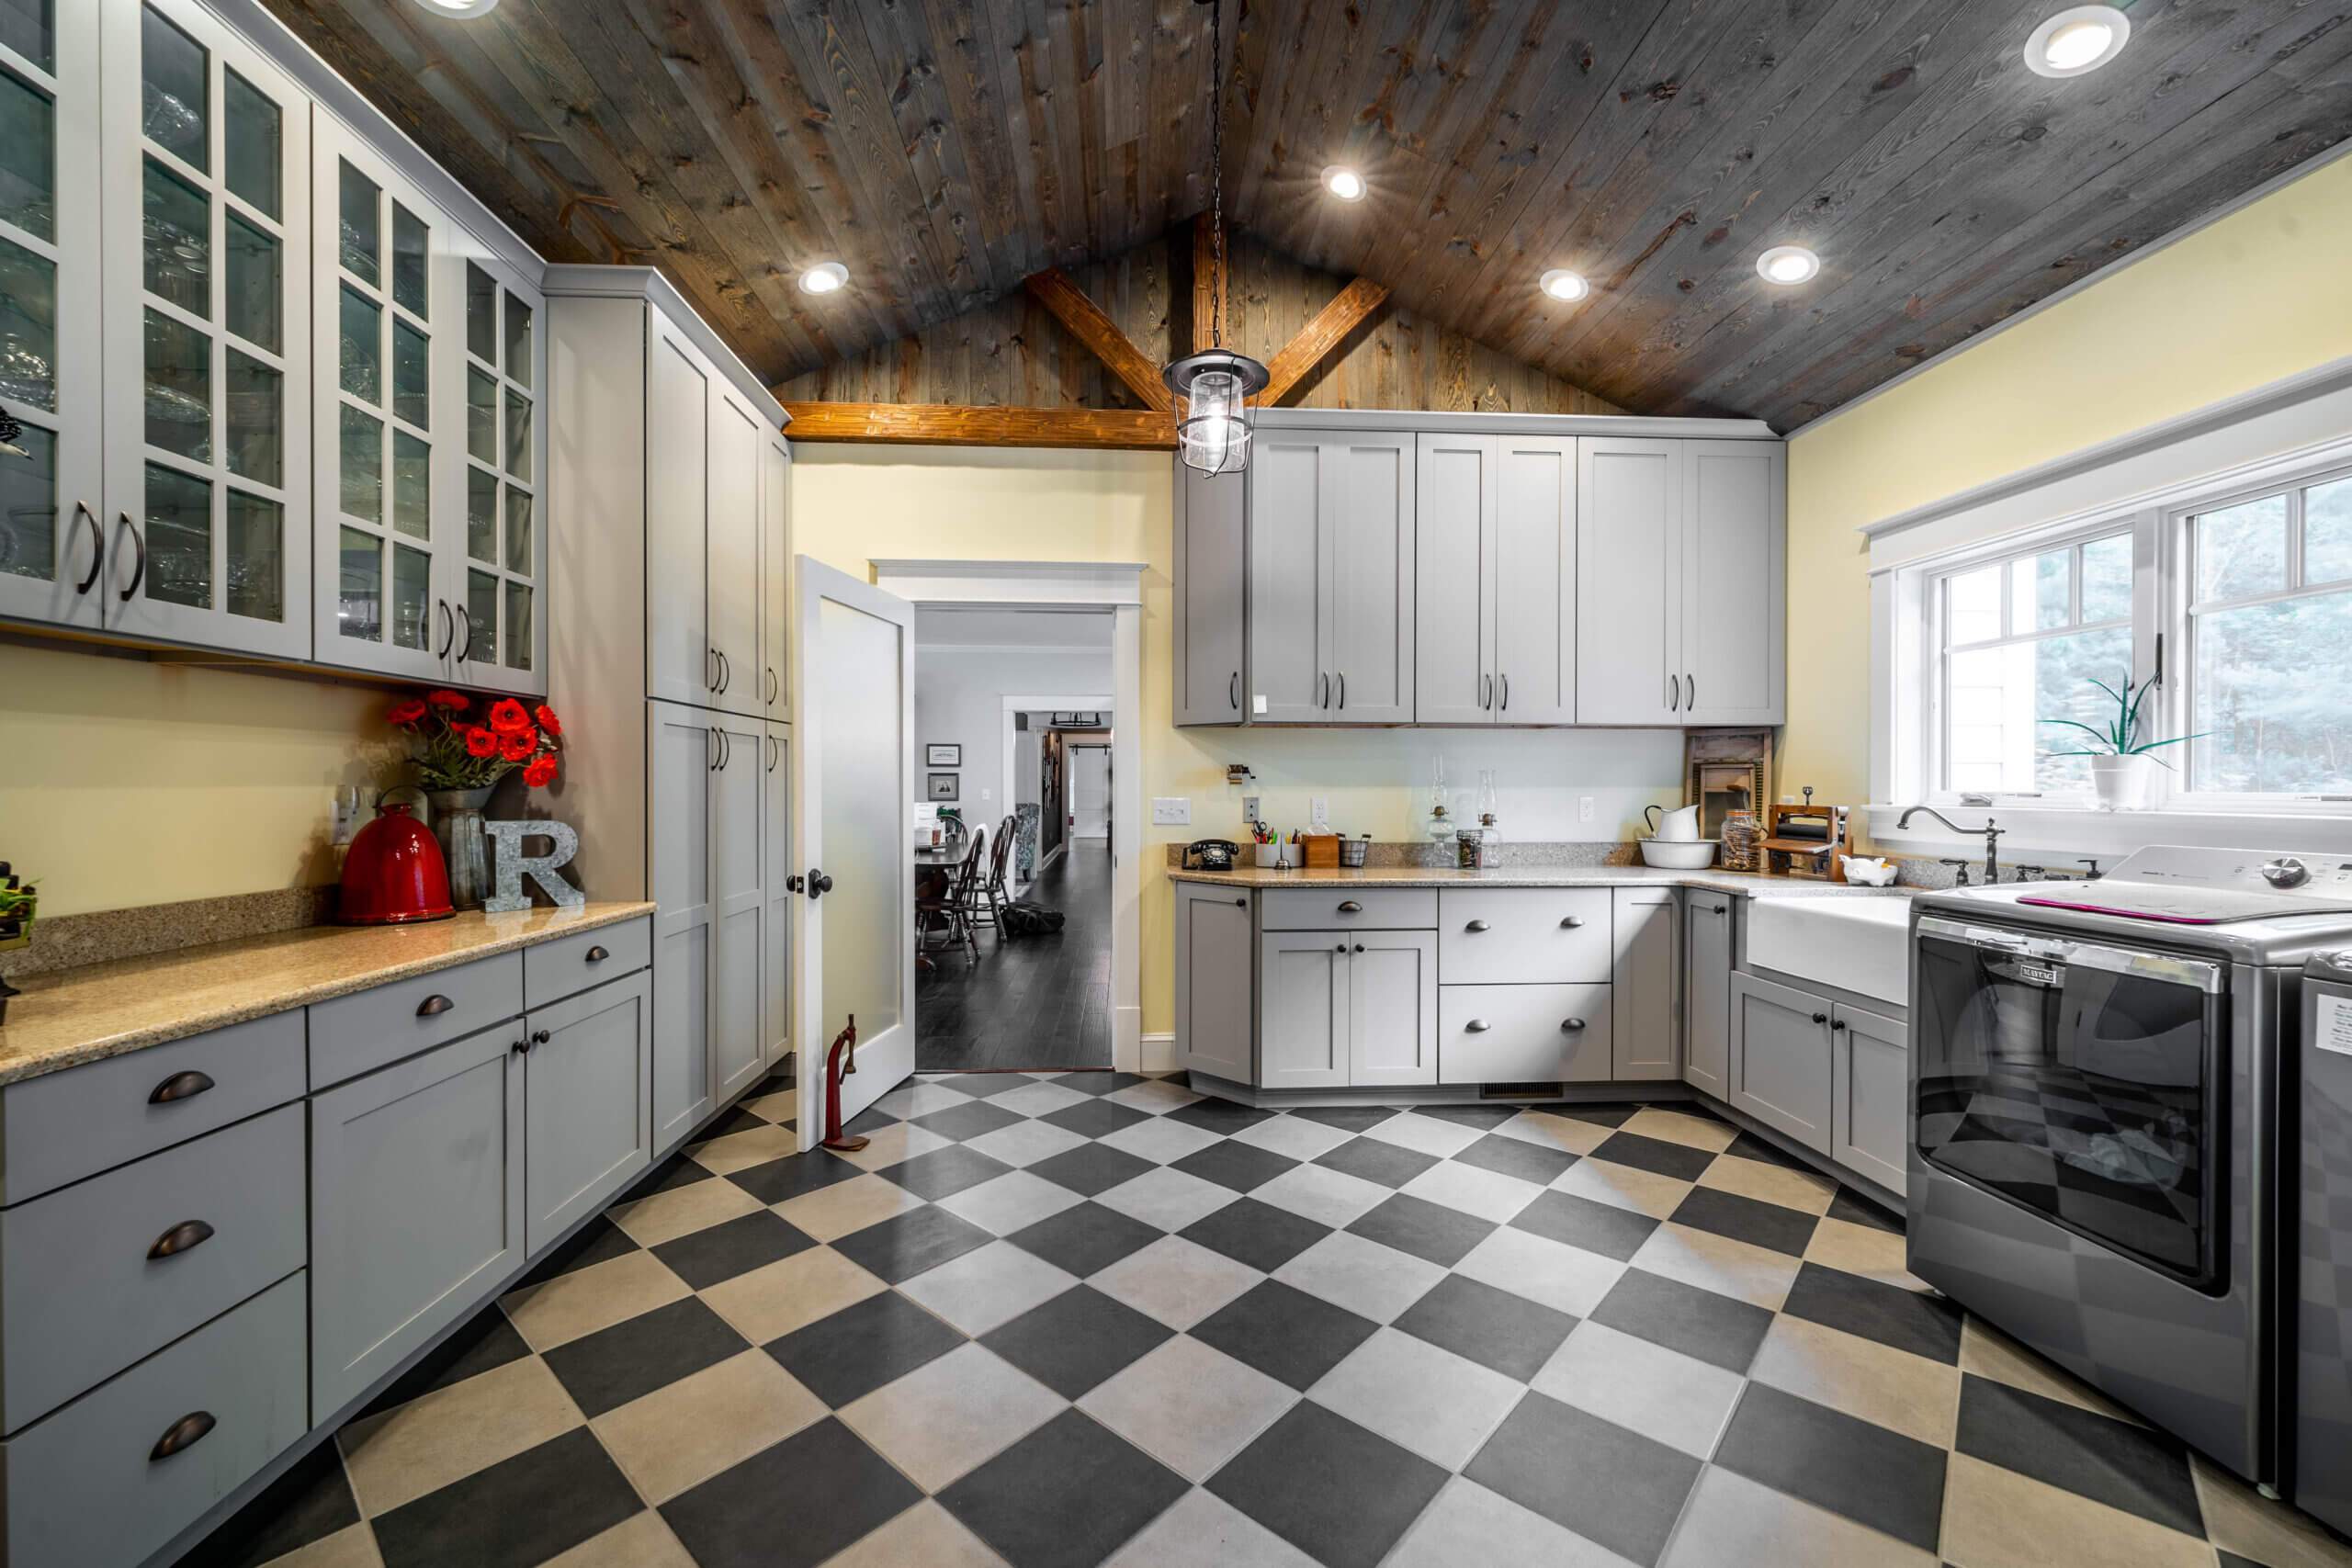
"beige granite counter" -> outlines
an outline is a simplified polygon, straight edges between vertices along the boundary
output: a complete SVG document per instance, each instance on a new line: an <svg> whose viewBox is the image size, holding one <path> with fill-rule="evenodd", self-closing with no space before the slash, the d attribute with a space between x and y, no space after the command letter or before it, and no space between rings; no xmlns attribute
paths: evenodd
<svg viewBox="0 0 2352 1568"><path fill-rule="evenodd" d="M1715 869L1682 871L1621 865L1517 865L1478 870L1399 866L1312 871L1245 868L1221 873L1170 868L1168 874L1174 880L1256 888L1287 888L1515 886L1551 887L1686 886L1754 897L1908 897L1923 889L1900 886L1878 888Z"/></svg>
<svg viewBox="0 0 2352 1568"><path fill-rule="evenodd" d="M445 920L388 927L312 927L24 976L0 1029L0 1086L653 913L651 902L592 902L573 911L545 908L506 914L465 913Z"/></svg>

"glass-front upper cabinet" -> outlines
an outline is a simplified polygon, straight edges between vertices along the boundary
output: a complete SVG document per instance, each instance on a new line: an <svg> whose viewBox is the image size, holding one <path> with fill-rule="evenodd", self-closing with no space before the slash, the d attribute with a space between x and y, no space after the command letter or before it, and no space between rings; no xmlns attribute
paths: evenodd
<svg viewBox="0 0 2352 1568"><path fill-rule="evenodd" d="M193 0L72 0L59 13L98 12L107 63L100 150L107 244L97 254L106 299L105 624L133 635L281 656L308 657L311 647L311 397L301 316L310 276L310 104L289 81ZM0 15L21 10L26 0L0 0Z"/></svg>
<svg viewBox="0 0 2352 1568"><path fill-rule="evenodd" d="M0 0L0 615L91 627L103 626L102 425L99 279L89 261L99 254L98 20L94 7L63 0Z"/></svg>
<svg viewBox="0 0 2352 1568"><path fill-rule="evenodd" d="M473 683L527 693L546 693L546 633L542 607L548 570L545 433L538 404L546 379L542 299L495 259L480 253L460 258L464 318L462 378L465 425L462 495L461 676Z"/></svg>

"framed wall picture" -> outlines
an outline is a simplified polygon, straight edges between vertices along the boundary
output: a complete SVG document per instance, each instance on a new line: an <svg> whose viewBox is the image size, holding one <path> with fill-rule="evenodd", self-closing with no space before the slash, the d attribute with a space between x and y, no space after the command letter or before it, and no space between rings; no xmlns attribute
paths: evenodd
<svg viewBox="0 0 2352 1568"><path fill-rule="evenodd" d="M954 802L959 801L959 774L953 773L933 773L928 775L927 799L933 803Z"/></svg>
<svg viewBox="0 0 2352 1568"><path fill-rule="evenodd" d="M925 750L925 763L930 767L959 768L961 764L961 743L928 743Z"/></svg>

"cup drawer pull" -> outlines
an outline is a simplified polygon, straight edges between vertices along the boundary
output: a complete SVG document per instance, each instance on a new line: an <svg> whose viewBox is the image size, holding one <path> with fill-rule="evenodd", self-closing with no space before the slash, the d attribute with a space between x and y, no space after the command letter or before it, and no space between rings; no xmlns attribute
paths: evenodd
<svg viewBox="0 0 2352 1568"><path fill-rule="evenodd" d="M171 1425L155 1442L149 1456L151 1462L163 1461L186 1450L207 1436L217 1426L217 1420L209 1412L198 1410L185 1416Z"/></svg>
<svg viewBox="0 0 2352 1568"><path fill-rule="evenodd" d="M1564 1021L1561 1026L1562 1032L1579 1032L1587 1027L1587 1021L1580 1018L1571 1017Z"/></svg>
<svg viewBox="0 0 2352 1568"><path fill-rule="evenodd" d="M592 964L601 963L611 956L608 949L599 943L588 949L585 954L585 962Z"/></svg>
<svg viewBox="0 0 2352 1568"><path fill-rule="evenodd" d="M1360 902L1353 900L1346 900L1338 904L1337 912L1344 914L1353 914L1362 912L1363 907Z"/></svg>
<svg viewBox="0 0 2352 1568"><path fill-rule="evenodd" d="M447 996L436 993L427 997L416 1009L416 1016L420 1018L435 1017L450 1011L455 1004Z"/></svg>
<svg viewBox="0 0 2352 1568"><path fill-rule="evenodd" d="M148 1103L155 1105L167 1104L193 1098L216 1087L215 1080L201 1071L187 1070L173 1075L157 1085L148 1098Z"/></svg>
<svg viewBox="0 0 2352 1568"><path fill-rule="evenodd" d="M1582 918L1574 916L1563 917L1559 923L1560 929L1568 930L1580 929L1585 923Z"/></svg>
<svg viewBox="0 0 2352 1568"><path fill-rule="evenodd" d="M1473 933L1482 933L1490 931L1490 921L1481 919L1468 921L1464 928L1465 931Z"/></svg>
<svg viewBox="0 0 2352 1568"><path fill-rule="evenodd" d="M1491 1026L1487 1021L1481 1019L1472 1019L1465 1023L1464 1028L1466 1032L1487 1032Z"/></svg>
<svg viewBox="0 0 2352 1568"><path fill-rule="evenodd" d="M209 1239L217 1233L209 1223L199 1220L187 1220L175 1225L159 1236L148 1250L147 1257L152 1260L165 1259L184 1253Z"/></svg>

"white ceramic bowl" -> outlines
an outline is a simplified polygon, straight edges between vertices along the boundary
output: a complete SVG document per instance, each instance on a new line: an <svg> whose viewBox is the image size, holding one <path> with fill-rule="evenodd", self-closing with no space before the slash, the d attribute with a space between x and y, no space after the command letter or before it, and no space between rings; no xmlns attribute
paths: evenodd
<svg viewBox="0 0 2352 1568"><path fill-rule="evenodd" d="M1669 840L1645 837L1638 841L1645 863L1655 868L1686 870L1704 869L1713 863L1717 848L1717 840Z"/></svg>

